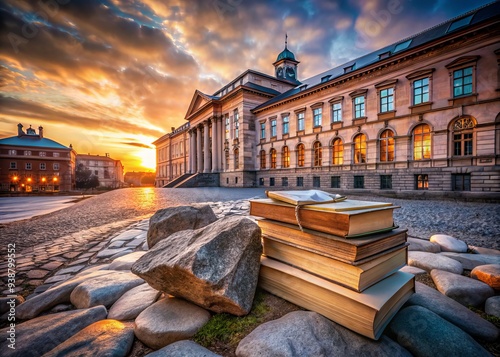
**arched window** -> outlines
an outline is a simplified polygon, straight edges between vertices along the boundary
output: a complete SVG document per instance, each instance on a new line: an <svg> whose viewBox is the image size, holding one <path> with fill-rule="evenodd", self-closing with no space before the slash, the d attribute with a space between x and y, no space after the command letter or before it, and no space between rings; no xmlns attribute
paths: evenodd
<svg viewBox="0 0 500 357"><path fill-rule="evenodd" d="M305 147L302 143L297 146L297 166L299 167L303 167L305 164Z"/></svg>
<svg viewBox="0 0 500 357"><path fill-rule="evenodd" d="M366 136L365 134L358 134L354 139L354 163L357 164L362 163L366 163L366 153L367 149Z"/></svg>
<svg viewBox="0 0 500 357"><path fill-rule="evenodd" d="M270 168L275 169L276 169L277 163L277 154L276 149L272 148L270 151Z"/></svg>
<svg viewBox="0 0 500 357"><path fill-rule="evenodd" d="M314 166L321 166L322 164L322 146L320 142L318 141L316 141L313 146L314 150Z"/></svg>
<svg viewBox="0 0 500 357"><path fill-rule="evenodd" d="M259 155L260 157L260 167L261 169L265 169L266 167L266 154L265 150L261 150Z"/></svg>
<svg viewBox="0 0 500 357"><path fill-rule="evenodd" d="M288 146L284 146L282 149L282 167L285 168L289 168L290 166L290 154Z"/></svg>
<svg viewBox="0 0 500 357"><path fill-rule="evenodd" d="M239 169L239 149L237 148L235 149L234 150L234 166L235 170L238 169Z"/></svg>
<svg viewBox="0 0 500 357"><path fill-rule="evenodd" d="M343 144L342 139L338 138L333 141L332 146L332 164L335 165L342 165L343 163Z"/></svg>
<svg viewBox="0 0 500 357"><path fill-rule="evenodd" d="M380 161L385 162L394 161L395 153L395 149L394 132L391 130L384 130L380 136L379 146L380 150Z"/></svg>
<svg viewBox="0 0 500 357"><path fill-rule="evenodd" d="M453 156L466 156L473 155L473 149L474 145L473 138L473 131L476 125L475 120L470 117L461 117L456 120L453 124Z"/></svg>
<svg viewBox="0 0 500 357"><path fill-rule="evenodd" d="M429 159L431 158L431 136L430 129L429 125L425 124L420 124L415 127L413 131L413 144L414 160L418 160Z"/></svg>

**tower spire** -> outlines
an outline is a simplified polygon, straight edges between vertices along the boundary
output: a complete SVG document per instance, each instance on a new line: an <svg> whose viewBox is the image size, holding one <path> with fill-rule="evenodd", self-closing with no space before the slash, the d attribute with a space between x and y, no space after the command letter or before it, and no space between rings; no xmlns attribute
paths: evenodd
<svg viewBox="0 0 500 357"><path fill-rule="evenodd" d="M285 39L285 49L287 49L287 40L288 36L286 32Z"/></svg>

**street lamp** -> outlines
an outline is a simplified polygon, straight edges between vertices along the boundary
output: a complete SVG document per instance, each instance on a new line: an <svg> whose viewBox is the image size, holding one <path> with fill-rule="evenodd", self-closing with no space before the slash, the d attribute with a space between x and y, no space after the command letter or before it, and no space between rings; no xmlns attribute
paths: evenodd
<svg viewBox="0 0 500 357"><path fill-rule="evenodd" d="M46 182L46 178L44 177L43 176L41 180L43 184L44 183Z"/></svg>
<svg viewBox="0 0 500 357"><path fill-rule="evenodd" d="M32 179L29 177L28 179L27 177L27 182L30 183L31 183Z"/></svg>
<svg viewBox="0 0 500 357"><path fill-rule="evenodd" d="M56 177L54 177L53 180L54 183L58 181L58 178Z"/></svg>
<svg viewBox="0 0 500 357"><path fill-rule="evenodd" d="M13 179L14 182L17 182L18 180L18 176L14 176Z"/></svg>

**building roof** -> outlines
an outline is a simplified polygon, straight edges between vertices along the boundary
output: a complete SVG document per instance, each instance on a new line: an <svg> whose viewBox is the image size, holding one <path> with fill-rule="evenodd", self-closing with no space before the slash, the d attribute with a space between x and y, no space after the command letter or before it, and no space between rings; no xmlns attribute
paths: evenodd
<svg viewBox="0 0 500 357"><path fill-rule="evenodd" d="M42 138L38 135L24 135L20 136L16 136L0 139L0 145L5 145L25 147L43 148L50 149L61 149L70 150L70 148L63 145L53 140L46 138Z"/></svg>
<svg viewBox="0 0 500 357"><path fill-rule="evenodd" d="M336 67L307 79L303 80L301 84L275 97L253 109L254 112L293 96L301 91L308 90L315 86L334 80L358 70L383 61L392 56L411 51L418 47L444 37L457 31L467 29L487 20L491 20L500 15L500 0L478 8L456 17L409 37Z"/></svg>
<svg viewBox="0 0 500 357"><path fill-rule="evenodd" d="M283 59L289 59L295 61L295 57L294 55L290 50L289 51L285 45L285 49L278 55L276 62L277 62Z"/></svg>
<svg viewBox="0 0 500 357"><path fill-rule="evenodd" d="M109 156L105 156L86 154L77 154L76 159L77 160L89 160L89 159L93 160L97 160L104 161L104 160L109 161L120 161L110 158Z"/></svg>

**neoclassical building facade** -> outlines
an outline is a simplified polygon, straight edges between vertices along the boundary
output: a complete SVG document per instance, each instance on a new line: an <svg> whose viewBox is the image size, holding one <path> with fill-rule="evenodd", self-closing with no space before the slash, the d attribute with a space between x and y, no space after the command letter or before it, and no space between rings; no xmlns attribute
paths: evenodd
<svg viewBox="0 0 500 357"><path fill-rule="evenodd" d="M500 192L500 69L500 3L496 2L477 9L398 42L307 79L299 78L299 62L286 45L274 64L274 76L248 70L210 96L196 90L186 115L186 124L157 140L157 186L184 187L207 185L235 187L312 188L344 190L401 191L449 191ZM182 142L183 149L173 156L172 148Z"/></svg>

